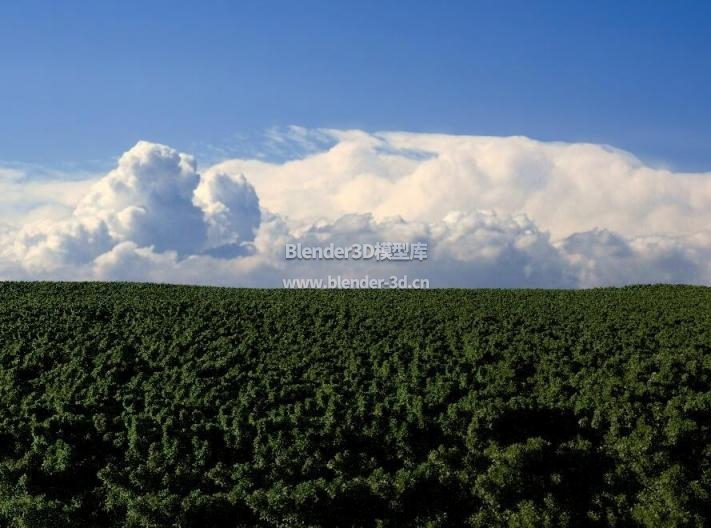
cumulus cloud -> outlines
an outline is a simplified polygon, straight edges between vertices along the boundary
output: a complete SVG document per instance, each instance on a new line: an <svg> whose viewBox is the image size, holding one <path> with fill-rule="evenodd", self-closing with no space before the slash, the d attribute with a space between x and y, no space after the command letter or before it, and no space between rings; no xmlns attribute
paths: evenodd
<svg viewBox="0 0 711 528"><path fill-rule="evenodd" d="M98 181L80 201L73 213L79 222L100 221L106 225L113 239L120 241L132 241L141 246L153 246L157 251L174 250L182 254L191 254L201 250L206 238L206 228L202 218L202 212L192 202L192 194L199 181L194 159L167 147L142 141L121 157L117 168Z"/></svg>
<svg viewBox="0 0 711 528"><path fill-rule="evenodd" d="M630 154L604 145L542 142L523 137L495 137L400 133L396 132L370 134L360 131L330 131L337 143L323 152L279 164L250 160L229 160L207 170L247 174L265 207L294 218L337 217L347 212L371 212L378 218L399 215L409 220L436 221L452 210L490 209L505 214L524 214L557 239L579 232L605 227L626 236L660 233L676 235L702 231L711 226L711 173L679 173L647 166Z"/></svg>
<svg viewBox="0 0 711 528"><path fill-rule="evenodd" d="M259 203L253 187L243 178L212 174L201 180L193 158L165 146L141 141L120 157L117 168L88 186L69 214L60 219L27 222L15 229L7 225L0 235L2 243L0 260L7 276L51 278L55 277L102 278L107 267L116 271L116 277L124 277L115 262L125 262L124 270L137 280L142 276L137 266L145 259L166 264L171 257L178 259L201 254L228 244L234 247L253 239L260 220ZM22 180L22 175L12 174L13 181ZM129 258L130 251L136 256Z"/></svg>
<svg viewBox="0 0 711 528"><path fill-rule="evenodd" d="M621 285L635 283L692 283L711 285L711 233L704 232L689 236L678 236L674 237L655 235L644 236L627 239L605 229L596 229L592 231L575 234L560 242L559 249L576 276L579 284L584 286Z"/></svg>
<svg viewBox="0 0 711 528"><path fill-rule="evenodd" d="M207 245L210 250L217 253L221 250L238 248L242 243L253 241L260 224L261 216L258 197L253 187L242 174L234 176L218 172L212 172L202 177L193 194L193 204L202 210L204 221L207 227Z"/></svg>
<svg viewBox="0 0 711 528"><path fill-rule="evenodd" d="M270 143L299 146L300 156L289 160L230 159L198 172L194 158L166 146L142 141L121 156L115 169L91 182L44 182L44 188L16 170L0 170L0 191L11 214L0 222L0 278L116 279L254 286L280 286L283 278L322 278L328 275L428 278L432 286L580 287L657 282L711 283L711 173L680 173L648 166L628 153L603 145L540 142L521 137L459 136L394 132L377 132L292 129L270 133ZM380 242L427 243L430 257L424 262L330 261L288 261L283 257L286 242L311 246L373 244ZM19 213L23 188L33 204L31 215Z"/></svg>

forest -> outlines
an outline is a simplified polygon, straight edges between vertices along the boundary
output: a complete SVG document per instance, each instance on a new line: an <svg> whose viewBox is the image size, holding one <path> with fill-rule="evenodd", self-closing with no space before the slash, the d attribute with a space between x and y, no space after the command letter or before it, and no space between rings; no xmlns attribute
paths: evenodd
<svg viewBox="0 0 711 528"><path fill-rule="evenodd" d="M0 526L11 528L76 527L586 527L710 527L711 523L711 288L684 286L644 286L583 290L261 290L118 283L5 283L0 286Z"/></svg>

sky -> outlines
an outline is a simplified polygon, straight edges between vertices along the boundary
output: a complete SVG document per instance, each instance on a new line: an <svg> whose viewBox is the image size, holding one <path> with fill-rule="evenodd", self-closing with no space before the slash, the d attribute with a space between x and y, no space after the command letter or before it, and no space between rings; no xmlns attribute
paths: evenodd
<svg viewBox="0 0 711 528"><path fill-rule="evenodd" d="M707 2L337 2L27 1L0 5L0 280L126 280L235 286L281 287L289 278L408 278L429 280L432 287L519 287L582 288L643 283L711 284L711 5ZM427 245L425 261L347 259L339 262L285 259L286 244L348 247L386 243Z"/></svg>
<svg viewBox="0 0 711 528"><path fill-rule="evenodd" d="M433 2L232 1L27 1L0 4L0 160L54 166L88 166L97 160L107 165L141 138L193 152L213 145L230 146L258 136L272 127L349 128L480 135L522 135L541 140L610 144L631 152L647 162L680 170L708 170L711 166L711 3L699 1L669 2L632 1L566 2Z"/></svg>

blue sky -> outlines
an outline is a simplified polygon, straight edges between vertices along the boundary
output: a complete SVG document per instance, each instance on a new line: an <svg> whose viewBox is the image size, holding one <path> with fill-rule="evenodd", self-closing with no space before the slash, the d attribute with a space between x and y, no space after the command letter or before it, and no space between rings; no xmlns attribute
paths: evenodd
<svg viewBox="0 0 711 528"><path fill-rule="evenodd" d="M596 1L442 2L334 1L27 1L0 4L0 279L138 280L279 287L282 279L323 275L323 266L284 265L283 243L427 242L433 251L426 267L394 268L386 276L406 273L430 279L435 286L511 286L582 287L656 282L711 283L711 2ZM350 261L327 272L383 277L384 268Z"/></svg>
<svg viewBox="0 0 711 528"><path fill-rule="evenodd" d="M253 134L275 126L330 127L494 135L526 135L537 139L607 143L631 151L648 161L682 170L711 170L711 2L379 2L371 1L233 2L31 1L0 3L0 160L51 165L113 158L142 138L190 151L197 145L229 143L230 138Z"/></svg>

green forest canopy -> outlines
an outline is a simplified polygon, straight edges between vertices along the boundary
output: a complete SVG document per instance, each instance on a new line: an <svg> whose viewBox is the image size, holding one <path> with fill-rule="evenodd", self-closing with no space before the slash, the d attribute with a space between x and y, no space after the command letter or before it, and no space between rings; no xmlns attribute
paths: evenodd
<svg viewBox="0 0 711 528"><path fill-rule="evenodd" d="M577 291L509 290L343 291L250 290L109 283L0 283L0 526L39 527L432 526L710 526L711 478L711 288L663 286Z"/></svg>

